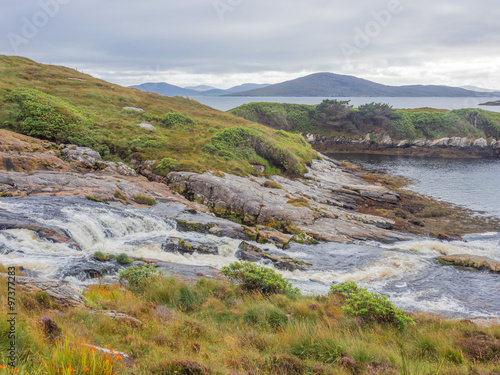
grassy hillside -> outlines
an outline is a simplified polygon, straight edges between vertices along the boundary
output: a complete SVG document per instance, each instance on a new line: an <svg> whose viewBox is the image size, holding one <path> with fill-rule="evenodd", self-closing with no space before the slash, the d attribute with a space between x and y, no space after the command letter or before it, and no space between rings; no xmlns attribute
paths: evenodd
<svg viewBox="0 0 500 375"><path fill-rule="evenodd" d="M420 138L435 139L445 137L500 138L500 114L478 109L438 110L429 108L402 110L395 110L387 104L373 103L363 105L358 108L352 108L347 101L327 100L318 105L285 104L275 103L255 103L245 104L229 111L231 114L278 129L284 129L288 131L313 133L331 137L344 137L348 139L358 138L369 133L382 133L389 134L396 139L416 139Z"/></svg>
<svg viewBox="0 0 500 375"><path fill-rule="evenodd" d="M0 127L25 134L62 143L73 143L94 148L109 160L152 159L162 163L156 172L165 174L172 170L183 170L199 172L210 170L218 170L240 174L256 173L250 164L263 164L268 174L279 173L295 175L304 171L306 166L316 155L300 136L288 135L211 108L189 99L181 97L167 97L115 85L65 67L39 64L28 59L20 57L0 56ZM235 134L241 136L240 128L251 129L243 138L233 139ZM261 143L271 146L272 154L261 152ZM139 123L150 123L155 127L154 131L141 128ZM286 160L292 160L296 168L288 171ZM125 107L141 107L145 112L122 109Z"/></svg>

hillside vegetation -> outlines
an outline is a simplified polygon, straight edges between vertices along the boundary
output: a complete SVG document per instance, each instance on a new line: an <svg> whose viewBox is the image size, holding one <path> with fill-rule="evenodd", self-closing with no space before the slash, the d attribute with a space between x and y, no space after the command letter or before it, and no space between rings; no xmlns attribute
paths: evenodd
<svg viewBox="0 0 500 375"><path fill-rule="evenodd" d="M285 104L277 103L255 103L245 104L229 111L231 114L278 129L282 129L294 132L319 134L329 137L344 137L348 139L360 138L368 133L383 134L388 134L395 139L401 140L406 139L410 140L419 138L436 139L444 137L500 138L500 114L479 109L437 110L428 108L404 110L396 110L387 104L373 103L362 105L357 108L350 106L348 101L324 100L320 105Z"/></svg>
<svg viewBox="0 0 500 375"><path fill-rule="evenodd" d="M201 172L208 170L217 170L244 175L257 172L250 164L265 165L265 174L282 174L294 176L303 173L316 154L300 136L279 132L203 105L196 101L181 97L167 97L115 85L65 67L39 64L28 59L20 57L0 56L0 127L24 134L61 143L71 143L92 148L100 152L104 159L129 162L133 160L155 160L157 164L156 172L163 175L173 170ZM151 130L140 127L141 122L153 125L155 129ZM142 108L143 112L123 107Z"/></svg>
<svg viewBox="0 0 500 375"><path fill-rule="evenodd" d="M29 292L18 290L16 308L17 362L14 368L9 367L7 356L10 343L8 339L9 325L6 318L0 321L0 372L39 375L108 375L121 374L150 375L193 375L254 374L258 375L409 374L415 375L440 374L493 374L500 370L499 326L480 329L469 321L447 321L421 314L410 316L395 308L385 297L368 292L352 283L337 284L327 296L301 295L284 283L280 277L267 268L246 269L239 284L221 280L202 279L192 284L173 277L163 277L152 265L140 267L134 266L120 272L121 285L91 285L84 291L85 305L72 308L64 307L43 291ZM7 285L5 277L0 277L1 314L7 313ZM113 319L109 312L121 312L121 318ZM264 285L273 285L272 290L258 288ZM232 277L232 269L222 271ZM0 272L7 272L1 265Z"/></svg>

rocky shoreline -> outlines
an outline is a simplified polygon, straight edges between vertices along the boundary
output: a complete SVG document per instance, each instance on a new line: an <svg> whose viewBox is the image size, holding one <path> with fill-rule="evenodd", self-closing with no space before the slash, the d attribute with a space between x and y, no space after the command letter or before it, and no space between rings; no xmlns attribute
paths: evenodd
<svg viewBox="0 0 500 375"><path fill-rule="evenodd" d="M397 140L393 139L388 134L380 134L378 135L368 134L364 137L357 139L347 139L343 137L337 138L327 138L312 134L305 134L304 136L309 143L318 151L324 153L350 153L363 152L379 154L395 154L416 156L445 157L477 158L482 157L500 157L500 140L483 138L475 139L467 137L448 137L437 139Z"/></svg>

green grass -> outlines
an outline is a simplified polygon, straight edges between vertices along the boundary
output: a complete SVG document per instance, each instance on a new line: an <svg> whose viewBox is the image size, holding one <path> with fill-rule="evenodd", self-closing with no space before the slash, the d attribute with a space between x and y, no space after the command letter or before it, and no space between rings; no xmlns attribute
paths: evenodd
<svg viewBox="0 0 500 375"><path fill-rule="evenodd" d="M305 172L305 167L316 154L301 137L279 133L262 125L213 109L194 100L181 97L167 97L115 85L65 67L39 64L25 58L0 55L0 127L33 136L54 141L88 146L100 152L108 161L155 160L159 166L154 170L162 175L174 170L201 172L213 170L243 175L257 173L250 164L255 163L266 165L266 174L300 174ZM252 144L242 152L231 148L232 136L238 132L247 132ZM214 151L209 148L221 140L221 134L228 153ZM157 128L154 133L137 126L140 122L150 122ZM142 107L146 113L123 110L125 106ZM229 134L223 132L232 128ZM231 153L235 158L227 156Z"/></svg>
<svg viewBox="0 0 500 375"><path fill-rule="evenodd" d="M293 294L262 294L245 290L224 280L201 280L189 283L176 278L168 278L134 269L127 277L136 279L131 291L119 286L95 285L84 292L89 307L64 308L51 300L42 302L35 294L19 290L16 294L18 315L16 329L19 357L16 367L22 374L67 374L58 367L75 369L74 374L107 374L110 369L118 374L209 374L246 374L250 371L260 374L349 374L355 368L358 374L368 373L374 365L384 369L383 374L447 374L496 373L500 370L500 363L492 359L499 354L500 327L480 328L463 321L450 321L423 314L413 315L416 325L400 330L387 322L363 321L345 314L342 308L345 299L340 295L320 296ZM0 366L7 366L8 323L4 319L0 323ZM140 320L141 325L132 321L113 319L90 309L119 311ZM7 294L6 279L0 277L0 300L5 302ZM92 351L86 344L114 350L114 356ZM1 303L0 313L5 314L7 304Z"/></svg>

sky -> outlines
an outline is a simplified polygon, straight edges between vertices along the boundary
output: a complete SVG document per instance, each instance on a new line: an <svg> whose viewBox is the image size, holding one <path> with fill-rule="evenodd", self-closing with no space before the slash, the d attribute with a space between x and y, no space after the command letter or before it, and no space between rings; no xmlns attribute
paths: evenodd
<svg viewBox="0 0 500 375"><path fill-rule="evenodd" d="M202 84L225 88L244 83L276 83L318 72L328 72L351 75L389 85L422 84L441 84L453 86L471 85L500 90L500 8L495 0L208 0L1 0L0 5L0 54L25 56L39 62L68 66L111 82L125 86L151 82L166 82L184 87Z"/></svg>

